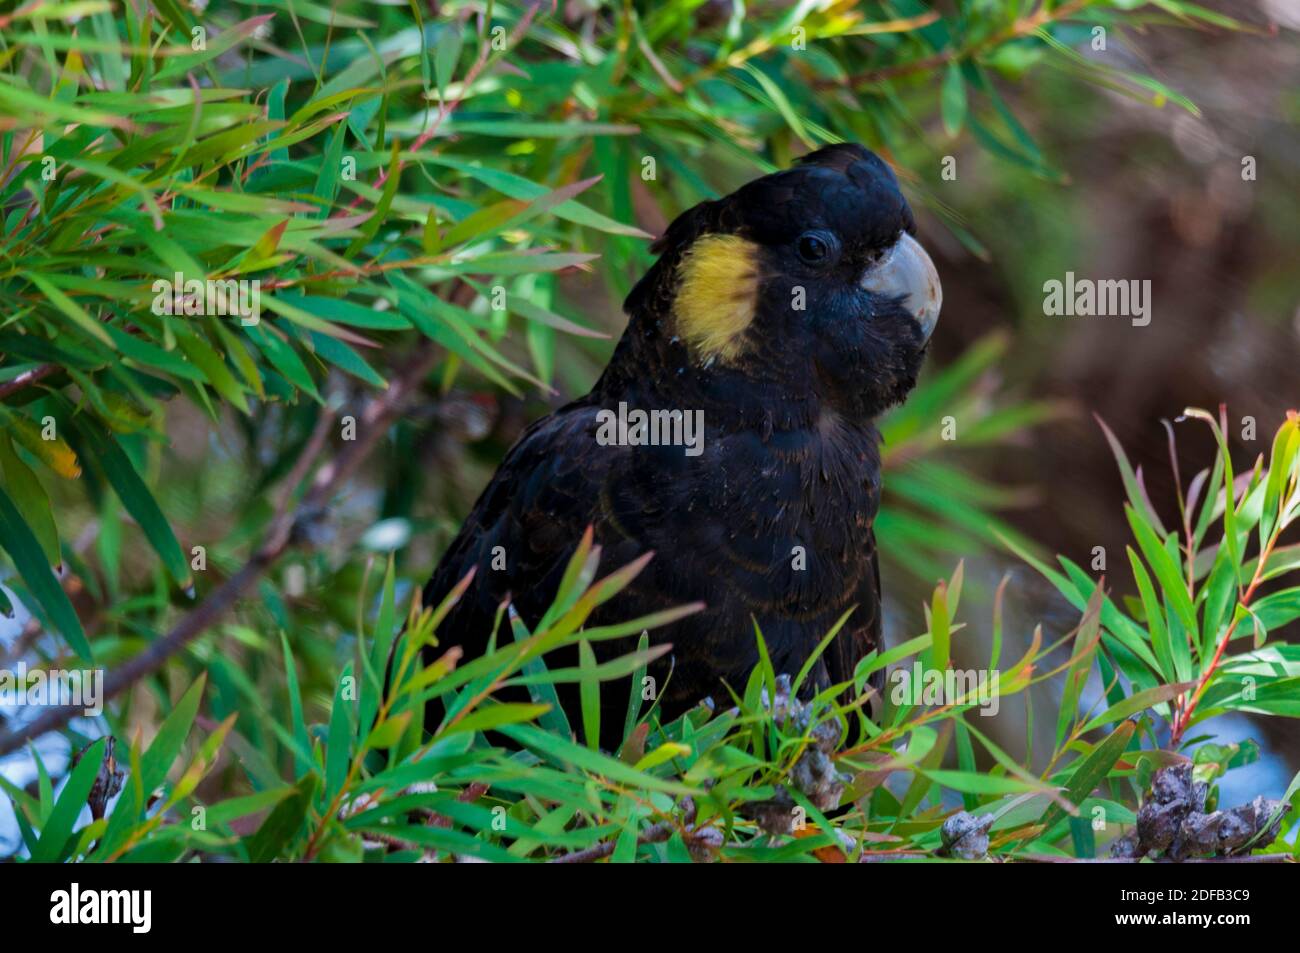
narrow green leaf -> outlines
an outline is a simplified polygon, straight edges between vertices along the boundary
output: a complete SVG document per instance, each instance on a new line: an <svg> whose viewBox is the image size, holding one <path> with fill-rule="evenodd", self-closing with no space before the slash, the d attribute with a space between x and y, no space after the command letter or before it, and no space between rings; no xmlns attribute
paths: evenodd
<svg viewBox="0 0 1300 953"><path fill-rule="evenodd" d="M26 514L31 529L39 541L48 562L53 566L61 565L58 531L48 495L31 469L19 458L12 445L9 434L0 432L0 471L3 475L4 484L20 513Z"/></svg>
<svg viewBox="0 0 1300 953"><path fill-rule="evenodd" d="M352 664L350 662L344 669L336 687L331 710L325 768L326 784L324 794L327 804L342 789L351 760L353 735L351 725L351 702L346 697L355 693Z"/></svg>
<svg viewBox="0 0 1300 953"><path fill-rule="evenodd" d="M317 775L309 774L299 780L290 795L282 798L255 833L245 841L249 860L254 863L266 863L281 858L302 828L319 783Z"/></svg>
<svg viewBox="0 0 1300 953"><path fill-rule="evenodd" d="M1124 721L1105 739L1094 748L1091 753L1074 764L1070 779L1066 785L1065 796L1074 805L1079 805L1106 776L1125 751L1136 727L1133 721ZM1049 831L1067 813L1058 804L1054 803L1048 807L1041 820L1044 830Z"/></svg>
<svg viewBox="0 0 1300 953"><path fill-rule="evenodd" d="M89 747L73 770L43 828L38 842L30 858L32 863L48 863L60 861L66 856L74 826L86 803L101 765L106 739L101 738Z"/></svg>
<svg viewBox="0 0 1300 953"><path fill-rule="evenodd" d="M127 510L136 521L172 578L184 592L193 593L193 582L188 563L167 519L149 489L140 477L132 463L113 436L104 432L86 415L73 417L75 428L88 458L96 464Z"/></svg>
<svg viewBox="0 0 1300 953"><path fill-rule="evenodd" d="M1196 685L1195 680L1163 685L1137 692L1093 718L1084 726L1083 731L1087 732L1101 726L1139 713L1154 706L1169 701Z"/></svg>
<svg viewBox="0 0 1300 953"><path fill-rule="evenodd" d="M308 757L311 750L311 746L304 719L301 692L294 659L286 633L282 629L280 635L290 706L290 722L297 745L294 751L295 775L300 776L306 773L311 766Z"/></svg>
<svg viewBox="0 0 1300 953"><path fill-rule="evenodd" d="M959 134L965 122L967 111L967 94L960 64L955 61L949 63L943 81L940 94L941 116L944 128L949 136L954 137Z"/></svg>
<svg viewBox="0 0 1300 953"><path fill-rule="evenodd" d="M596 658L590 642L582 638L578 644L579 648L581 676L580 685L580 697L584 734L588 747L599 751L600 731L600 680Z"/></svg>
<svg viewBox="0 0 1300 953"><path fill-rule="evenodd" d="M93 662L93 653L79 619L60 583L53 573L38 540L8 495L0 488L0 545L9 555L31 594L75 653L88 662Z"/></svg>
<svg viewBox="0 0 1300 953"><path fill-rule="evenodd" d="M435 75L439 97L443 99L447 87L453 78L456 65L459 58L463 42L462 24L458 21L444 22L436 41L435 54Z"/></svg>
<svg viewBox="0 0 1300 953"><path fill-rule="evenodd" d="M1125 505L1125 512L1142 554L1158 578L1165 597L1169 599L1182 624L1187 631L1194 633L1199 631L1195 611L1185 581L1182 577L1179 568L1169 556L1151 527L1131 505Z"/></svg>

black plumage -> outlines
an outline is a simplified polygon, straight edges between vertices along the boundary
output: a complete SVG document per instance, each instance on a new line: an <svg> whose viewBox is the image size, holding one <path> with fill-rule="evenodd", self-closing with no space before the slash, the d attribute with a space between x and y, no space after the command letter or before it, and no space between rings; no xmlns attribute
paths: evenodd
<svg viewBox="0 0 1300 953"><path fill-rule="evenodd" d="M740 692L757 658L753 621L760 626L777 670L794 673L846 608L857 607L814 671L813 686L848 680L859 658L881 644L881 593L873 524L880 500L881 470L874 416L904 397L916 380L928 333L907 297L868 290L863 279L915 225L891 171L872 152L848 145L823 148L789 170L757 179L728 197L696 206L677 218L652 248L660 257L625 301L629 323L606 370L590 392L530 426L506 456L424 590L425 605L435 605L474 567L478 572L469 590L439 628L440 649L459 643L469 659L483 653L501 601L509 596L526 625L533 627L552 600L564 569L586 527L592 525L606 572L653 550L656 556L624 592L598 609L588 625L614 622L699 600L706 609L650 634L652 643L672 642L672 652L651 666L665 722L708 695L726 704L724 682ZM627 408L703 411L703 452L691 457L679 446L602 446L596 441L600 410ZM692 255L713 254L708 238L738 239L725 247L749 263L731 278L696 281L687 302L681 296ZM629 695L626 682L602 687L603 743L616 746ZM721 353L701 343L715 304L749 318ZM561 686L561 700L577 725L577 687ZM635 641L597 644L603 658L627 651ZM493 569L493 555L504 556L505 569ZM571 655L550 664L576 664Z"/></svg>

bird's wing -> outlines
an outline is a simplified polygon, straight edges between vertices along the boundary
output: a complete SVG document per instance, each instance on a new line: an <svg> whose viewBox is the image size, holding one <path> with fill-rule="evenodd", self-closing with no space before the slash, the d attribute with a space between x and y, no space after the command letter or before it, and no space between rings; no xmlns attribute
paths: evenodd
<svg viewBox="0 0 1300 953"><path fill-rule="evenodd" d="M508 597L528 627L533 628L552 601L567 564L588 524L602 548L602 571L618 568L651 550L661 553L614 601L596 611L592 624L624 621L699 599L709 608L681 623L650 632L651 644L671 640L674 652L655 669L666 717L720 689L719 678L739 687L757 657L750 614L760 617L770 653L782 671L794 672L846 605L858 606L822 660L832 682L848 681L859 658L880 645L880 589L874 538L869 538L869 553L855 555L854 566L823 565L798 604L790 604L790 583L782 573L798 537L768 530L772 512L799 506L804 491L797 470L787 470L772 482L759 479L764 458L761 439L748 433L722 438L716 453L733 464L713 480L693 477L694 460L679 447L601 446L595 440L598 407L581 400L532 425L509 452L424 589L424 605L435 606L473 568L475 581L438 629L439 646L460 645L468 659L485 654L500 604ZM624 653L634 647L621 640L596 644L598 659ZM626 686L609 693L620 716L626 707ZM565 648L553 660L560 666L577 665ZM853 592L839 592L836 581L853 582ZM559 685L562 703L574 693Z"/></svg>
<svg viewBox="0 0 1300 953"><path fill-rule="evenodd" d="M865 554L870 567L858 589L857 607L841 632L827 649L827 663L831 682L836 683L851 680L857 663L872 650L883 651L882 628L882 607L878 552L874 531L868 534L869 551ZM873 674L870 682L879 692L883 686L884 668Z"/></svg>
<svg viewBox="0 0 1300 953"><path fill-rule="evenodd" d="M605 542L601 566L614 569L641 554L635 542L609 533L604 506L609 497L608 489L627 448L596 444L595 408L578 401L532 424L510 450L437 567L424 591L424 605L435 607L472 568L477 572L473 584L440 627L439 642L441 646L460 645L469 659L485 652L499 605L508 596L526 624L533 627L553 599L564 569L588 525L596 525L598 540Z"/></svg>

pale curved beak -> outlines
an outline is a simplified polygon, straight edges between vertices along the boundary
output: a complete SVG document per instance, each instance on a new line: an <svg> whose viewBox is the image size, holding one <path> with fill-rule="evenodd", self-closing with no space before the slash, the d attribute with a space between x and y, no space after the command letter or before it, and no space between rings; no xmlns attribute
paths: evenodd
<svg viewBox="0 0 1300 953"><path fill-rule="evenodd" d="M904 305L920 324L925 341L929 338L937 323L942 303L942 287L934 264L922 246L905 232L882 259L867 269L860 281L861 288L883 296L901 298Z"/></svg>

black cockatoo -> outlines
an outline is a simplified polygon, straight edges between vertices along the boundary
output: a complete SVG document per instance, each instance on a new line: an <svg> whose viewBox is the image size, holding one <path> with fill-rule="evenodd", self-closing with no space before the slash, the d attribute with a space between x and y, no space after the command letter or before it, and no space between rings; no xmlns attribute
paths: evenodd
<svg viewBox="0 0 1300 953"><path fill-rule="evenodd" d="M941 305L941 288L934 265L914 236L914 218L888 165L861 145L829 146L802 158L793 168L759 178L724 198L702 203L681 214L651 248L659 257L624 302L629 322L608 366L590 392L531 425L508 453L426 585L424 603L436 606L471 569L478 568L470 588L439 628L440 649L459 644L468 659L484 653L500 605L507 595L530 630L546 610L585 527L592 526L605 569L621 566L652 550L656 555L628 588L598 609L588 625L616 622L699 600L707 608L649 634L653 645L669 642L673 649L651 666L664 723L708 696L726 702L726 685L739 692L757 659L756 620L778 671L795 674L845 609L857 607L807 679L812 688L849 680L860 658L881 644L881 592L873 524L881 496L881 463L873 417L904 399L913 386ZM612 416L636 411L682 412L679 444L644 445L647 434L609 426ZM617 747L629 695L627 682L602 685L602 745ZM560 699L576 725L577 687L560 685ZM596 645L606 659L632 647L616 641ZM547 664L577 664L569 656Z"/></svg>

